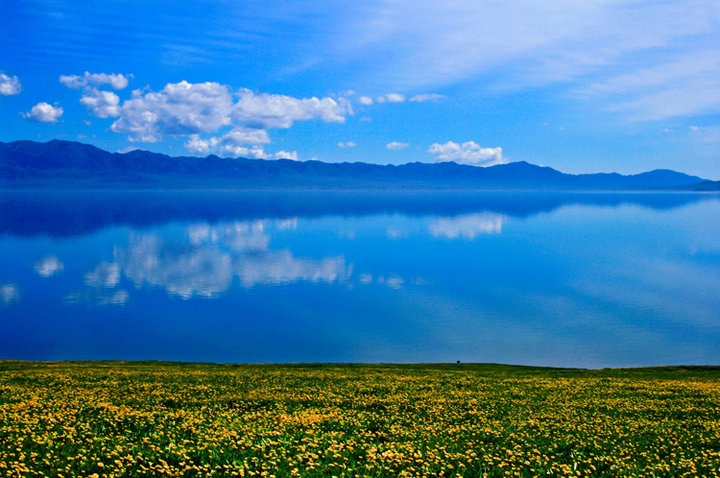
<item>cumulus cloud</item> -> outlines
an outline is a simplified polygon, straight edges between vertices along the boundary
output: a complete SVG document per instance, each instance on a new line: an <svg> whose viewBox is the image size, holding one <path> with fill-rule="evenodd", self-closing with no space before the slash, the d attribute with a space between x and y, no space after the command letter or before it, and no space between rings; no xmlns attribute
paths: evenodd
<svg viewBox="0 0 720 478"><path fill-rule="evenodd" d="M36 273L42 277L50 277L54 275L63 271L64 267L63 263L55 256L48 256L36 262L34 266Z"/></svg>
<svg viewBox="0 0 720 478"><path fill-rule="evenodd" d="M0 73L0 95L7 96L11 95L15 95L21 92L22 88L19 80L17 76L12 76L12 77L2 73Z"/></svg>
<svg viewBox="0 0 720 478"><path fill-rule="evenodd" d="M221 137L221 143L229 143L237 145L245 145L252 144L250 145L269 144L271 141L267 132L267 131L260 129L236 128Z"/></svg>
<svg viewBox="0 0 720 478"><path fill-rule="evenodd" d="M160 91L133 91L132 96L118 108L117 120L110 126L113 132L130 134L130 141L157 142L165 135L189 136L204 133L217 133L225 127L233 126L241 131L252 129L264 130L270 128L290 128L296 121L319 120L327 122L344 122L347 115L352 114L350 102L344 98L296 98L289 96L254 92L244 88L234 94L228 86L213 82L194 83L182 81L178 83L169 83ZM193 152L206 152L212 150L212 145L202 143L199 139L191 137L186 146ZM248 144L264 144L270 141L256 142L245 141L241 144L228 138L227 153L235 153ZM217 145L223 145L221 138L217 138Z"/></svg>
<svg viewBox="0 0 720 478"><path fill-rule="evenodd" d="M214 137L207 139L203 139L197 134L193 134L184 145L187 150L192 153L197 154L206 155L215 150L217 146L218 142L218 138Z"/></svg>
<svg viewBox="0 0 720 478"><path fill-rule="evenodd" d="M184 145L187 150L195 154L208 154L212 152L228 157L244 157L256 159L289 159L298 160L298 156L297 152L280 151L273 154L265 152L262 146L271 142L267 131L259 129L237 128L219 137L212 137L205 139L196 134L190 136L189 140Z"/></svg>
<svg viewBox="0 0 720 478"><path fill-rule="evenodd" d="M122 90L128 86L128 79L133 77L133 75L113 74L98 73L92 74L86 71L83 76L75 75L61 75L59 78L60 83L72 89L82 89L91 86L97 86L108 85L117 90Z"/></svg>
<svg viewBox="0 0 720 478"><path fill-rule="evenodd" d="M433 93L429 94L420 94L416 95L409 99L409 101L414 102L437 102L447 98L446 96L440 94Z"/></svg>
<svg viewBox="0 0 720 478"><path fill-rule="evenodd" d="M449 140L446 144L433 143L427 151L436 156L436 161L453 161L461 164L465 164L477 166L489 166L504 163L502 152L502 148L498 147L492 148L488 148L482 147L473 141L470 141L459 144Z"/></svg>
<svg viewBox="0 0 720 478"><path fill-rule="evenodd" d="M89 109L90 109L93 115L100 118L116 117L120 115L119 98L115 93L107 91L103 91L92 88L90 89L81 97L80 102Z"/></svg>
<svg viewBox="0 0 720 478"><path fill-rule="evenodd" d="M297 152L295 151L290 152L281 150L277 152L272 156L276 159L288 159L296 161L299 161L299 158Z"/></svg>
<svg viewBox="0 0 720 478"><path fill-rule="evenodd" d="M131 141L156 142L164 135L188 135L215 131L230 124L230 117L233 107L232 95L227 87L218 83L211 82L192 84L186 81L167 84L161 91L144 93L139 90L133 91L132 98L123 103L119 112L119 117L111 126L112 131L118 133L129 133Z"/></svg>
<svg viewBox="0 0 720 478"><path fill-rule="evenodd" d="M386 145L387 149L390 150L401 150L406 148L410 146L410 144L409 143L395 142L391 142Z"/></svg>
<svg viewBox="0 0 720 478"><path fill-rule="evenodd" d="M27 119L30 119L37 122L52 123L57 122L64 112L61 106L53 106L45 102L41 102L32 107L31 112L23 113L22 116Z"/></svg>
<svg viewBox="0 0 720 478"><path fill-rule="evenodd" d="M343 98L336 100L330 97L320 98L315 97L300 99L289 96L264 93L256 93L247 89L243 89L238 92L238 100L233 107L232 116L234 120L249 127L264 128L289 128L296 121L319 119L328 122L344 123L347 115L353 112L349 101Z"/></svg>
<svg viewBox="0 0 720 478"><path fill-rule="evenodd" d="M389 102L390 103L399 103L403 102L407 99L404 95L396 93L390 93L385 95L377 97L376 100L379 103Z"/></svg>
<svg viewBox="0 0 720 478"><path fill-rule="evenodd" d="M223 146L221 152L225 157L242 157L254 159L271 159L272 155L265 152L263 148L259 146L244 146L227 144Z"/></svg>
<svg viewBox="0 0 720 478"><path fill-rule="evenodd" d="M233 146L227 145L222 148L221 155L232 157L241 157L255 159L289 159L297 161L299 160L297 152L279 151L275 153L269 153L259 146Z"/></svg>
<svg viewBox="0 0 720 478"><path fill-rule="evenodd" d="M348 141L346 142L340 142L336 145L341 148L352 148L358 145L357 144L357 143L353 141Z"/></svg>
<svg viewBox="0 0 720 478"><path fill-rule="evenodd" d="M372 105L374 102L372 98L368 96L361 96L358 100L359 103L363 105Z"/></svg>

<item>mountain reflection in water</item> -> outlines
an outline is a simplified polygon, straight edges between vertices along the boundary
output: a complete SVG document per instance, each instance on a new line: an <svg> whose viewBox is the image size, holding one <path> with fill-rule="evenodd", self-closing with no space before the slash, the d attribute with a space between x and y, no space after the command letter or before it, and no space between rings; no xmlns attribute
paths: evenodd
<svg viewBox="0 0 720 478"><path fill-rule="evenodd" d="M675 193L507 193L413 192L409 193L241 192L90 192L4 191L0 197L0 358L32 359L137 358L215 361L476 361L568 366L656 365L675 363L717 363L720 359L720 202L716 195Z"/></svg>

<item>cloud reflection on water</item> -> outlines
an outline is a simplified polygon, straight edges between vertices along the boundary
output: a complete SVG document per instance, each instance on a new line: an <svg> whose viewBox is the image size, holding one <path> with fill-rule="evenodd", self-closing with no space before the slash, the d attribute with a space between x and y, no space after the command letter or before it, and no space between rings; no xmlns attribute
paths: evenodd
<svg viewBox="0 0 720 478"><path fill-rule="evenodd" d="M50 277L54 275L63 271L64 267L63 263L55 256L46 256L35 263L34 267L37 274L43 277Z"/></svg>
<svg viewBox="0 0 720 478"><path fill-rule="evenodd" d="M78 304L82 303L92 305L104 306L111 305L121 306L126 304L129 298L129 294L125 289L109 290L111 291L100 289L89 289L80 291L72 292L66 295L63 299L64 303L69 304Z"/></svg>
<svg viewBox="0 0 720 478"><path fill-rule="evenodd" d="M95 269L95 270L85 275L84 281L87 286L98 288L113 288L117 286L120 280L121 273L119 264L117 263L101 262Z"/></svg>
<svg viewBox="0 0 720 478"><path fill-rule="evenodd" d="M489 234L498 234L502 233L502 226L506 219L503 215L487 212L481 212L479 213L465 214L452 217L437 217L429 226L430 233L435 237L439 237L449 239L461 239L471 240L480 235Z"/></svg>
<svg viewBox="0 0 720 478"><path fill-rule="evenodd" d="M114 262L104 261L84 276L87 287L111 289L119 286L122 278L128 279L137 290L147 286L163 288L171 295L186 299L195 297L214 298L230 289L235 280L245 289L261 285L279 285L297 282L326 283L349 282L353 272L353 265L348 263L343 255L332 255L320 258L298 257L289 250L274 250L270 247L272 231L279 232L298 229L298 218L289 219L238 221L217 224L199 223L185 226L181 234L172 234L163 229L150 232L133 232L125 245L115 246ZM457 216L431 216L424 232L416 232L450 240L459 239L471 240L482 234L500 234L505 217L499 214L481 212ZM402 289L407 282L402 276L386 271L376 271L372 274L366 272L358 277L359 284L381 284L393 289ZM124 304L128 299L127 293L116 296L91 291L74 293L66 297L66 302L73 303L85 300L103 304Z"/></svg>
<svg viewBox="0 0 720 478"><path fill-rule="evenodd" d="M0 305L6 305L10 304L19 300L20 296L20 292L18 287L14 284L7 284L0 285Z"/></svg>
<svg viewBox="0 0 720 478"><path fill-rule="evenodd" d="M289 250L273 250L269 249L270 237L266 230L269 224L278 229L296 228L296 222L284 220L276 223L268 221L237 222L217 225L203 224L189 226L184 237L172 239L164 238L157 234L147 233L133 234L127 247L117 249L117 255L120 266L125 276L138 288L148 285L165 288L170 294L187 299L194 297L213 297L229 289L236 277L244 288L272 284L276 285L302 281L332 283L346 280L352 275L352 266L347 264L343 256L331 256L318 259L295 257Z"/></svg>
<svg viewBox="0 0 720 478"><path fill-rule="evenodd" d="M543 198L511 203L503 194L474 205L430 208L391 207L325 212L332 200L322 196L323 209L307 211L304 203L288 204L279 212L263 210L263 200L229 202L215 216L217 201L181 200L181 196L156 196L189 212L126 222L116 218L113 227L84 229L72 236L0 236L3 264L0 281L0 348L31 359L72 357L80 351L90 358L147 358L214 361L497 361L562 366L656 365L671 363L717 363L718 353L719 222L720 202L699 200L682 208L648 208L612 195L599 205L586 199L536 215ZM95 216L106 218L104 202ZM48 356L47 343L59 350Z"/></svg>

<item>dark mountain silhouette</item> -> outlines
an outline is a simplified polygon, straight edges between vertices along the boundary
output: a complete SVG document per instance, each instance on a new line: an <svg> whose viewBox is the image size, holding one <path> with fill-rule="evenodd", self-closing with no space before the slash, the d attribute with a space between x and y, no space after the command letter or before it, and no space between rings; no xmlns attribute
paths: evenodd
<svg viewBox="0 0 720 478"><path fill-rule="evenodd" d="M720 181L701 181L701 182L685 186L678 187L677 189L692 191L720 191Z"/></svg>
<svg viewBox="0 0 720 478"><path fill-rule="evenodd" d="M70 141L53 140L46 143L27 141L0 143L0 187L11 188L38 187L65 188L136 188L159 189L167 188L298 189L555 189L629 190L691 187L702 182L702 178L668 170L657 170L635 175L608 173L573 175L524 162L517 162L482 168L452 162L432 163L415 162L397 166L362 163L327 163L318 161L262 160L239 158L223 158L213 155L205 157L175 157L138 150L126 153L110 153L94 146Z"/></svg>

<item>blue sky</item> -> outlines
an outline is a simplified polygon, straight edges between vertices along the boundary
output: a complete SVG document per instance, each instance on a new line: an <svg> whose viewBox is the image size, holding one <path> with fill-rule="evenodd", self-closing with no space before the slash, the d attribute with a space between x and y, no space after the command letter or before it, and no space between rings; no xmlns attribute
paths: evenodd
<svg viewBox="0 0 720 478"><path fill-rule="evenodd" d="M66 139L87 142L115 152L137 148L177 155L217 155L310 160L388 163L453 161L481 165L522 160L571 172L619 171L625 174L666 167L720 180L720 3L715 0L649 1L365 1L361 2L215 1L15 1L4 4L0 25L0 141Z"/></svg>

